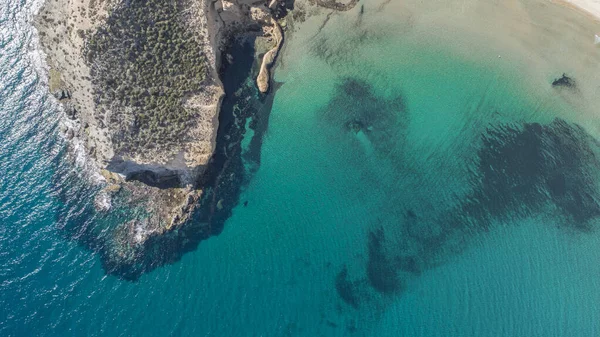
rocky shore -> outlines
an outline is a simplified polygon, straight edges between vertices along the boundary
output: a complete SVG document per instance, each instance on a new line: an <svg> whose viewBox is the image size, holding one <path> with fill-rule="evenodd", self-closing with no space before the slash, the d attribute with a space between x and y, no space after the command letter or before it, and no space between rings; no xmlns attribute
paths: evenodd
<svg viewBox="0 0 600 337"><path fill-rule="evenodd" d="M264 103L261 95L270 91L271 69L283 44L284 30L292 24L286 16L291 10L296 18L304 18L304 10L294 10L294 2L279 0L264 1L232 0L182 0L171 2L160 0L131 1L109 0L58 0L45 2L35 21L49 68L49 89L62 105L65 113L63 132L73 152L85 152L83 166L96 176L100 186L94 203L97 213L109 214L116 204L135 210L136 217L123 219L105 244L101 255L107 272L137 277L144 272L173 259L174 253L162 259L151 256L159 245L185 245L190 235L200 240L216 232L237 202L236 194L243 179L236 176L236 170L243 170L240 153L228 153L231 148L238 148L244 133L243 120L254 117ZM236 79L236 90L227 108L236 123L221 127L219 115L226 90L222 82L222 60L229 65L236 62L231 47L250 43L253 62L244 61L255 80L249 86ZM332 9L331 2L326 6L309 2L301 5ZM202 213L192 227L187 225L197 211ZM224 149L218 156L215 152L219 145ZM164 251L178 250L172 247Z"/></svg>
<svg viewBox="0 0 600 337"><path fill-rule="evenodd" d="M129 54L127 58L109 60L101 58L112 51L103 51L102 55L92 55L92 44L100 38L106 40L111 37L101 34L103 30L115 30L115 25L122 24L118 31L110 32L116 36L129 36L134 27L127 26L128 22L115 22L118 12L126 10L124 3L112 0L59 0L45 2L36 19L36 24L49 67L49 89L62 104L66 115L63 131L73 146L83 148L87 155L87 167L92 167L101 173L101 179L105 187L98 195L96 202L98 211L109 211L111 203L111 198L125 190L134 194L143 193L148 196L148 209L156 215L157 227L167 230L181 225L187 217L186 210L194 207L189 201L195 200L200 192L196 190L195 182L206 166L215 147L216 123L223 92L217 73L218 47L219 36L210 18L216 11L211 3L204 1L188 3L190 14L176 18L186 20L189 29L194 32L188 42L197 44L205 62L199 85L183 93L182 97L175 97L174 105L189 116L177 138L164 142L151 142L143 137L151 131L158 134L173 127L173 120L161 120L161 124L150 131L141 118L152 109L140 109L140 100L133 100L129 97L110 97L112 101L106 101L107 92L125 92L129 88L138 89L134 80L114 82L98 81L112 69L119 69L119 65L127 64L135 66L141 63ZM136 41L128 41L134 50L146 49L151 43ZM165 194L177 199L167 205L161 201ZM142 192L131 180L138 180L147 184ZM183 59L172 56L173 63L179 63ZM140 95L155 97L149 92L140 92ZM167 210L173 203L178 206ZM131 74L133 79L140 74ZM177 77L174 82L183 81Z"/></svg>

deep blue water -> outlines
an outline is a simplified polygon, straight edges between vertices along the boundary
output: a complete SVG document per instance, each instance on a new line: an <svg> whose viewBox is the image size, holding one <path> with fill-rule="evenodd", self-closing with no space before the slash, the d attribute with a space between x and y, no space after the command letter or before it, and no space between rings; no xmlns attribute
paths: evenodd
<svg viewBox="0 0 600 337"><path fill-rule="evenodd" d="M276 70L284 83L276 93L271 111L258 112L255 129L266 134L258 140L249 128L240 149L247 174L220 234L199 243L173 263L157 267L134 282L107 275L101 260L102 243L121 215L100 216L93 212L94 187L84 167L76 165L60 135L60 108L47 91L43 66L31 23L35 2L5 0L0 6L0 336L8 336L589 336L600 335L600 284L599 185L599 143L576 123L560 118L568 107L523 87L515 74L463 59L438 47L393 40L364 41L363 31L338 37L334 26L308 47L291 42L284 56L301 49L307 51L306 57L290 57Z"/></svg>

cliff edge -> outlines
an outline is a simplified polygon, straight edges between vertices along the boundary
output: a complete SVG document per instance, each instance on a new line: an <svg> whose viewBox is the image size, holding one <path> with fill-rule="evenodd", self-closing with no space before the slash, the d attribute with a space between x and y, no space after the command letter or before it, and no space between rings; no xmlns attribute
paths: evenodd
<svg viewBox="0 0 600 337"><path fill-rule="evenodd" d="M66 115L63 131L74 153L83 150L86 163L100 178L102 187L94 202L97 212L106 213L116 204L125 209L125 219L112 231L103 255L115 265L134 264L143 259L150 239L182 227L190 218L204 193L200 181L210 165L216 144L220 108L225 91L219 77L221 53L232 39L243 35L264 36L265 45L281 47L282 34L273 18L282 8L277 1L219 0L47 0L35 20L42 47L47 56L50 90L60 102ZM281 33L273 40L273 29Z"/></svg>
<svg viewBox="0 0 600 337"><path fill-rule="evenodd" d="M95 0L59 0L45 2L36 21L40 36L50 69L50 89L62 103L69 118L77 121L72 134L83 139L89 155L100 168L107 168L126 177L149 171L154 173L154 178L180 176L182 186L192 184L193 178L209 160L214 149L219 106L223 93L217 70L219 38L214 31L214 4L203 0L165 2L160 0L137 1Z"/></svg>

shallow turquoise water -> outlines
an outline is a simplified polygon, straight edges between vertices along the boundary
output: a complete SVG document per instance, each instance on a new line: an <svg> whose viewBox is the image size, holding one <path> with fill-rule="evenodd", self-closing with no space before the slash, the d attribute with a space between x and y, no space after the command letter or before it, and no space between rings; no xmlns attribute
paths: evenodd
<svg viewBox="0 0 600 337"><path fill-rule="evenodd" d="M267 336L594 336L600 332L598 283L597 182L597 145L572 127L553 126L552 121L571 108L545 91L529 89L508 64L494 66L498 62L463 58L442 47L392 36L378 36L357 40L355 35L337 36L333 25L306 46L309 53L295 58L293 39L276 74L284 83L276 94L262 148L260 167L244 189L222 233L205 241L179 261L156 269L132 283L105 274L93 245L84 239L91 232L101 232L106 225L88 212L94 190L67 160L58 133L57 105L48 98L29 47L31 30L27 17L31 4L16 2L2 8L2 75L0 145L0 334L8 336L44 335ZM488 136L503 125L515 126L503 137ZM527 145L538 144L530 153Z"/></svg>
<svg viewBox="0 0 600 337"><path fill-rule="evenodd" d="M488 336L521 336L525 335L548 336L597 336L600 327L597 322L598 310L597 304L598 268L589 262L597 258L598 237L571 236L553 228L548 229L548 223L540 219L530 219L517 228L502 228L476 242L473 248L452 262L424 275L417 285L387 311L377 329L384 336L395 336L402 331L405 335L428 336L467 335ZM590 257L589 261L582 261L581 256Z"/></svg>

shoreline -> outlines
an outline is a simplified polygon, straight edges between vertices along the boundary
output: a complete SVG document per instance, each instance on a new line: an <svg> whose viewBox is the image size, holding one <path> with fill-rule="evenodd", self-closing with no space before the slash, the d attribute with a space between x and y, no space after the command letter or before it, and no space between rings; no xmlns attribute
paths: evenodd
<svg viewBox="0 0 600 337"><path fill-rule="evenodd" d="M62 108L61 132L68 145L68 156L92 178L92 184L104 187L95 196L94 204L97 214L107 214L123 206L140 210L134 218L124 219L104 243L101 255L106 272L127 279L134 274L133 280L157 266L151 259L154 246L167 245L179 236L177 229L185 229L188 234L195 229L200 233L211 232L212 214L207 223L203 222L189 228L192 217L196 217L203 201L211 195L211 186L204 186L208 175L227 168L214 168L217 138L229 142L229 138L219 136L220 116L225 98L225 89L221 76L222 64L228 61L227 49L235 44L235 39L250 35L257 40L257 47L272 48L272 44L280 49L282 41L272 32L279 27L275 19L283 19L288 10L286 3L274 1L263 9L225 1L218 4L195 0L182 2L201 17L192 16L200 35L193 40L200 43L208 58L209 78L199 100L186 99L183 104L190 108L215 111L208 117L195 121L201 127L190 135L193 141L210 139L210 153L190 159L198 164L189 172L186 152L171 161L148 162L143 158L118 158L113 151L109 126L103 124L96 115L98 107L96 75L89 60L84 61L90 40L98 30L106 28L107 20L121 4L104 0L85 0L82 6L74 0L42 1L33 19L49 91ZM236 204L226 205L220 199L211 204L211 214L222 209L230 211ZM170 171L169 165L186 165L186 171ZM219 222L224 222L229 215L219 216ZM113 166L115 157L122 162ZM171 186L170 181L182 182ZM206 104L215 98L215 104ZM195 160L202 157L202 163ZM213 91L215 84L219 89ZM109 87L103 90L117 89ZM132 269L129 273L126 266Z"/></svg>
<svg viewBox="0 0 600 337"><path fill-rule="evenodd" d="M585 14L595 21L600 22L600 2L595 2L592 0L558 0L560 4L566 7L571 8L577 11L581 12ZM596 45L600 44L600 30L596 31L598 32L594 32L594 44Z"/></svg>
<svg viewBox="0 0 600 337"><path fill-rule="evenodd" d="M148 184L139 183L134 191L139 194L149 193L148 191L158 191L160 198L156 198L144 201L140 198L136 198L131 205L136 207L142 205L148 206L149 211L155 211L158 203L169 205L169 209L179 209L185 217L182 218L177 215L171 218L176 221L177 225L167 225L163 227L151 225L144 223L130 221L125 223L119 235L121 235L120 239L123 246L130 244L132 239L134 244L140 246L139 251L136 247L130 251L122 251L114 250L114 255L106 254L106 259L113 259L113 263L124 256L126 261L125 266L129 262L138 264L140 255L144 258L149 258L148 253L156 245L161 245L163 241L176 240L183 239L171 229L176 229L183 228L183 231L188 233L195 230L205 234L208 232L208 236L215 235L220 231L211 229L212 215L209 216L208 222L199 222L193 225L188 228L186 223L190 223L189 217L206 217L208 214L198 214L195 210L200 209L203 200L211 199L208 203L210 206L209 214L217 213L216 220L222 226L232 210L240 201L230 200L226 198L214 197L216 192L212 192L202 193L205 186L201 183L195 184L193 189L183 193L181 198L177 197L173 200L170 194L175 194L179 195L181 191L167 190L160 189L154 190ZM110 195L103 195L101 199L103 205L110 205L112 193L119 194L121 188L114 187L116 185L123 186L126 182L123 176L118 176L118 173L106 171L105 179L110 183L107 191ZM229 32L233 37L237 34L249 34L258 39L263 39L262 47L268 46L273 40L273 35L269 34L266 26L254 22L262 31L262 33L245 31L246 27L241 24ZM218 145L217 140L220 131L216 129L221 127L219 122L221 113L223 108L223 102L226 98L221 95L217 105L218 109L213 121L215 140L213 144L213 152L209 157L206 167L210 169L215 153L215 149ZM328 6L334 6L334 9L317 5L312 7L311 9L318 9L319 16L334 13L340 11L335 4L328 3ZM228 55L225 50L220 50L218 47L215 51L217 55L213 63L220 68L219 64L228 61ZM283 60L283 58L279 56L275 61L272 69L268 69L269 75L267 80L271 85L275 86L274 78L272 73ZM230 20L240 13L226 13L226 10L221 9L221 12L215 10L216 16L222 20L224 16L231 15L228 19ZM276 50L273 54L279 53L283 56L284 52L280 52L280 48L285 48L288 44L280 45L283 39L275 38ZM217 25L213 27L215 31L211 35L216 36L220 34L219 29L224 28ZM232 185L228 185L228 187L223 189L225 192L217 192L229 194L232 193ZM240 177L231 178L228 184L237 184L242 182L236 180ZM217 74L216 78L224 91L221 74ZM258 96L264 99L272 99L273 91L267 95ZM282 27L293 27L294 20L288 22ZM256 74L253 74L251 78L253 79L252 83L257 87ZM219 171L215 184L219 184L221 174ZM168 218L174 214L168 213L161 218ZM286 29L285 34L293 33L295 31ZM265 48L267 54L274 49ZM195 178L202 180L203 176L202 174ZM276 21L274 24L277 30L279 25ZM151 267L159 267L162 263L155 263L158 264ZM255 54L262 54L262 52L255 50ZM184 204L177 203L178 200L183 200ZM118 267L114 270L124 271ZM248 20L254 20L254 17L249 17ZM132 269L136 270L137 265L134 265ZM300 5L307 5L303 1ZM174 248L178 251L184 249ZM286 35L286 41L290 37ZM208 224L208 228L204 228L206 224ZM244 98L253 99L249 96ZM344 10L349 9L343 6ZM258 63L260 64L259 58L257 58ZM224 55L219 55L222 51ZM236 121L238 116L234 116ZM140 272L145 273L145 269ZM237 9L231 9L232 12ZM263 62L265 57L263 53ZM225 144L231 145L231 142ZM65 117L67 121L70 119ZM256 46L260 45L257 42ZM232 155L230 153L225 155ZM108 209L111 207L104 207ZM362 14L362 8L360 14Z"/></svg>
<svg viewBox="0 0 600 337"><path fill-rule="evenodd" d="M587 14L595 20L600 22L600 2L592 0L557 0L557 4L558 3L566 7L571 8L578 10Z"/></svg>

